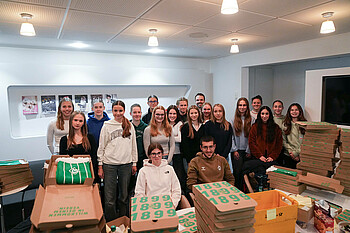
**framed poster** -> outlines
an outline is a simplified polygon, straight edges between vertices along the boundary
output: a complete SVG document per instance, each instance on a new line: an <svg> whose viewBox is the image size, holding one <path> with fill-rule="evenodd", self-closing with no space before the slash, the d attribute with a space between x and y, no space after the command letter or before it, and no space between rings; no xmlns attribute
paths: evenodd
<svg viewBox="0 0 350 233"><path fill-rule="evenodd" d="M92 105L96 102L103 101L103 95L101 94L91 94L91 101Z"/></svg>
<svg viewBox="0 0 350 233"><path fill-rule="evenodd" d="M41 96L41 104L42 114L45 115L52 115L56 114L56 99L55 95L44 95L46 96Z"/></svg>
<svg viewBox="0 0 350 233"><path fill-rule="evenodd" d="M75 110L78 111L84 112L88 109L87 104L88 106L88 95L75 95Z"/></svg>
<svg viewBox="0 0 350 233"><path fill-rule="evenodd" d="M38 112L38 97L36 96L22 96L22 107L23 115L37 114Z"/></svg>
<svg viewBox="0 0 350 233"><path fill-rule="evenodd" d="M73 100L72 95L58 95L59 102L64 98L70 98L68 99Z"/></svg>
<svg viewBox="0 0 350 233"><path fill-rule="evenodd" d="M117 94L106 94L105 97L106 98L105 101L105 106L107 111L112 111L112 104L117 101Z"/></svg>

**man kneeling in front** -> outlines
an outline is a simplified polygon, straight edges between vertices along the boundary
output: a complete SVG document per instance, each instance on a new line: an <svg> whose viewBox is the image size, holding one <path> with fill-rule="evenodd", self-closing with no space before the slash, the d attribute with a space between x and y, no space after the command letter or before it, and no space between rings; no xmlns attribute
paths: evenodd
<svg viewBox="0 0 350 233"><path fill-rule="evenodd" d="M188 171L187 186L192 192L192 186L196 184L207 183L213 182L226 181L232 185L234 185L234 177L231 171L227 160L223 157L214 153L216 146L214 138L211 136L203 136L200 140L200 148L202 152L198 152L196 157L190 161Z"/></svg>

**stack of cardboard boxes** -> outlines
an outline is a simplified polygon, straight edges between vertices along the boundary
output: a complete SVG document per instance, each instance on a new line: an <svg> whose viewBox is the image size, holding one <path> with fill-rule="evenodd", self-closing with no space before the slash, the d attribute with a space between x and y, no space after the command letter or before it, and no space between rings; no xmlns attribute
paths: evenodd
<svg viewBox="0 0 350 233"><path fill-rule="evenodd" d="M90 161L91 178L86 178L83 184L76 184L70 185L66 184L58 185L56 181L56 174L57 166L56 159L63 157L69 158L69 156L59 155L53 155L51 158L44 182L45 189L41 185L36 193L36 197L31 216L31 221L33 225L30 232L49 232L54 231L61 232L87 232L96 233L105 232L106 223L103 215L103 211L100 198L98 185L93 185L94 175L92 165ZM90 155L74 155L73 158L90 158ZM72 169L72 172L80 172L75 169Z"/></svg>
<svg viewBox="0 0 350 233"><path fill-rule="evenodd" d="M340 163L336 169L336 173L334 177L335 179L340 180L341 184L345 187L343 193L344 194L350 196L350 130L348 129L343 129L341 130L340 139L341 144L340 149L340 159L341 159Z"/></svg>
<svg viewBox="0 0 350 233"><path fill-rule="evenodd" d="M19 188L28 186L32 183L33 177L27 161L23 160L13 160L11 161L1 161L0 164L0 194L2 194Z"/></svg>
<svg viewBox="0 0 350 233"><path fill-rule="evenodd" d="M301 161L297 164L297 168L301 170L313 173L324 176L329 176L333 174L333 170L335 165L333 160L337 146L336 142L339 136L339 131L336 125L324 122L297 122L298 125L306 130L301 147L300 159Z"/></svg>
<svg viewBox="0 0 350 233"><path fill-rule="evenodd" d="M233 232L238 233L240 232L245 233L254 232L255 214L256 214L255 207L257 205L256 201L235 187L225 181L223 182L218 182L195 185L193 187L194 200L197 222L197 226L200 232L210 233L211 232Z"/></svg>
<svg viewBox="0 0 350 233"><path fill-rule="evenodd" d="M275 166L274 167L278 169L274 171L267 172L268 177L270 181L270 187L273 188L278 189L292 193L296 194L300 194L306 189L306 185L299 182L298 179L300 175L303 175L303 171L295 169L291 169L283 167Z"/></svg>
<svg viewBox="0 0 350 233"><path fill-rule="evenodd" d="M164 233L173 232L179 232L178 230L179 218L176 213L175 209L170 196L168 195L163 195L161 196L155 196L137 197L131 198L131 232L160 232Z"/></svg>

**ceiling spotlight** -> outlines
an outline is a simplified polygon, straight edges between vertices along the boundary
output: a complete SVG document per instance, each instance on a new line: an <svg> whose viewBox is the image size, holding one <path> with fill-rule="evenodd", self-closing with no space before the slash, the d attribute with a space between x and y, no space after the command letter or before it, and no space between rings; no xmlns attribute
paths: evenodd
<svg viewBox="0 0 350 233"><path fill-rule="evenodd" d="M34 36L36 35L35 30L33 24L29 23L28 20L30 19L34 16L28 13L20 13L21 17L27 21L25 22L21 24L20 35L27 36Z"/></svg>
<svg viewBox="0 0 350 233"><path fill-rule="evenodd" d="M238 12L239 10L237 0L223 0L222 3L221 10L221 14L234 14Z"/></svg>
<svg viewBox="0 0 350 233"><path fill-rule="evenodd" d="M323 22L321 26L320 33L323 34L331 33L335 31L335 26L333 22L333 21L328 19L329 18L333 16L334 12L326 12L322 14L323 18L327 19L326 21Z"/></svg>
<svg viewBox="0 0 350 233"><path fill-rule="evenodd" d="M231 42L233 42L233 45L231 45L230 53L239 53L239 49L238 45L234 44L239 40L237 39L231 39Z"/></svg>
<svg viewBox="0 0 350 233"><path fill-rule="evenodd" d="M154 35L157 33L157 29L149 29L150 34L151 32L151 37L150 35L148 42L148 46L154 47L158 46L158 40L156 36Z"/></svg>

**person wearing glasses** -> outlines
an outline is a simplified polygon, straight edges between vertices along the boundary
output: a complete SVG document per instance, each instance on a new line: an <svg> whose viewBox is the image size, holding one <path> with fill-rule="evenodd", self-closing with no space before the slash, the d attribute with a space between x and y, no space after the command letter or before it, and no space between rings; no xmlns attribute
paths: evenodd
<svg viewBox="0 0 350 233"><path fill-rule="evenodd" d="M148 98L148 102L146 103L150 106L149 107L147 114L146 114L142 117L142 121L147 124L149 124L150 120L151 120L153 111L154 109L158 104L158 97L155 95L150 95Z"/></svg>
<svg viewBox="0 0 350 233"><path fill-rule="evenodd" d="M224 157L215 154L215 150L216 146L214 138L211 136L203 136L200 141L200 146L201 152L198 152L196 157L191 160L188 170L187 186L191 191L193 185L197 184L208 183L213 182L226 181L232 185L235 183L235 179L230 169L229 165L227 161Z"/></svg>
<svg viewBox="0 0 350 233"><path fill-rule="evenodd" d="M147 126L144 132L143 138L144 148L148 148L151 143L160 143L164 151L163 158L167 160L170 165L175 151L175 139L174 134L172 128L167 119L166 111L164 107L159 105L154 108L151 120L149 126Z"/></svg>
<svg viewBox="0 0 350 233"><path fill-rule="evenodd" d="M153 143L148 146L147 154L149 159L144 159L144 166L140 169L136 184L135 193L135 197L139 197L161 195L170 195L172 201L175 207L176 208L181 198L181 189L179 181L172 166L168 165L167 161L164 159L162 159L163 155L163 150L162 146L158 143Z"/></svg>

